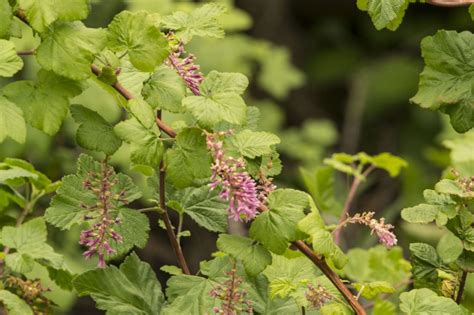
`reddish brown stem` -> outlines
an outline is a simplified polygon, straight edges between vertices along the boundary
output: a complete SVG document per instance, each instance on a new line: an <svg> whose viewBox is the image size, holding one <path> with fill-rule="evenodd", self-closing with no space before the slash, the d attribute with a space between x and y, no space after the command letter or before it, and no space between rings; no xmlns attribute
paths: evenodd
<svg viewBox="0 0 474 315"><path fill-rule="evenodd" d="M456 303L459 304L461 303L464 290L466 282L467 276L467 272L465 271L463 271L461 278L461 279L458 292L456 299Z"/></svg>
<svg viewBox="0 0 474 315"><path fill-rule="evenodd" d="M358 315L365 315L366 313L365 309L362 306L355 298L351 292L344 284L337 274L329 267L323 257L320 257L313 252L303 241L295 241L291 243L315 264L334 285L337 288L344 298Z"/></svg>
<svg viewBox="0 0 474 315"><path fill-rule="evenodd" d="M169 240L172 246L181 268L185 274L189 275L191 274L183 253L179 243L178 244L177 238L172 225L166 208L165 199L165 172L163 163L162 161L160 165L159 178L159 188L160 206L162 213L163 221L164 221Z"/></svg>
<svg viewBox="0 0 474 315"><path fill-rule="evenodd" d="M429 4L436 6L447 7L454 7L467 6L474 3L474 0L427 0L426 2Z"/></svg>
<svg viewBox="0 0 474 315"><path fill-rule="evenodd" d="M341 214L339 221L339 225L333 232L334 240L337 245L341 244L340 243L340 239L343 226L342 223L346 220L349 215L351 205L356 195L358 189L362 181L360 177L355 177L352 183ZM371 166L362 174L365 177L371 173L374 168L375 167Z"/></svg>

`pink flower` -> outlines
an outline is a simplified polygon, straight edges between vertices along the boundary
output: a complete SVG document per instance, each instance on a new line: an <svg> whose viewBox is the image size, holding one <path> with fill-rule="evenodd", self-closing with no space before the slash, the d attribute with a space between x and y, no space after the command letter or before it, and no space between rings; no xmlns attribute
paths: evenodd
<svg viewBox="0 0 474 315"><path fill-rule="evenodd" d="M379 237L379 242L385 246L385 247L390 248L397 244L397 239L395 234L391 230L395 227L390 224L386 224L384 218L377 220L373 218L375 213L373 212L365 212L361 214L358 213L353 216L345 220L342 224L343 225L350 223L354 224L355 223L362 224L368 226L371 230L371 234L375 234Z"/></svg>
<svg viewBox="0 0 474 315"><path fill-rule="evenodd" d="M207 145L210 150L214 160L212 167L212 173L210 185L211 189L215 189L218 187L222 187L219 195L221 199L229 201L228 211L229 217L236 221L248 221L254 218L261 203L257 189L257 185L255 181L247 172L243 170L246 162L242 159L236 159L232 157L226 157L223 148L223 142L218 139L215 134L208 133L207 136ZM221 132L216 135L223 136L231 132Z"/></svg>
<svg viewBox="0 0 474 315"><path fill-rule="evenodd" d="M179 43L175 50L171 53L166 62L166 64L175 69L185 82L188 87L192 92L194 94L198 96L200 95L200 91L199 87L204 78L203 74L199 71L200 69L199 65L194 64L195 57L193 54L189 54L184 59L180 56L185 53L184 47L183 43Z"/></svg>

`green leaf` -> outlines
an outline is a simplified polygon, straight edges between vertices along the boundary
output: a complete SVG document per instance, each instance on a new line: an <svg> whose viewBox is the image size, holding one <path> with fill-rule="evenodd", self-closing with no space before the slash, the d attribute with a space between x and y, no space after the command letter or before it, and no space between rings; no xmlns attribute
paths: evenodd
<svg viewBox="0 0 474 315"><path fill-rule="evenodd" d="M456 181L447 179L442 179L442 180L438 182L435 186L435 190L440 193L451 195L453 195L463 198L466 194L464 191Z"/></svg>
<svg viewBox="0 0 474 315"><path fill-rule="evenodd" d="M47 222L61 229L70 229L73 225L82 223L86 214L90 211L85 206L95 206L99 201L96 195L84 187L84 181L90 180L90 174L101 174L103 169L102 163L94 161L92 157L83 154L79 157L76 175L68 175L62 178L62 183L45 214L45 218ZM141 192L134 184L131 178L123 174L113 172L109 179L112 182L116 181L116 183L110 190L112 195L122 194L123 201L112 199L110 203L109 210L117 215L120 214L112 211L121 208L125 202L129 203L141 197ZM103 179L102 175L98 177Z"/></svg>
<svg viewBox="0 0 474 315"><path fill-rule="evenodd" d="M388 250L380 244L368 250L358 248L349 250L347 254L348 258L348 262L343 270L345 275L356 282L365 282L386 281L393 286L399 286L401 283L408 282L411 276L411 265L404 257L403 252L401 247L394 247Z"/></svg>
<svg viewBox="0 0 474 315"><path fill-rule="evenodd" d="M352 314L351 310L345 305L341 303L326 303L321 307L320 312L321 315L347 315Z"/></svg>
<svg viewBox="0 0 474 315"><path fill-rule="evenodd" d="M202 83L200 87L201 92L206 95L210 95L218 93L235 93L241 95L243 94L248 86L249 82L247 77L240 73L229 73L225 72L211 71L206 77Z"/></svg>
<svg viewBox="0 0 474 315"><path fill-rule="evenodd" d="M454 168L459 172L461 176L468 176L474 173L474 156L470 153L474 151L474 132L468 132L463 135L461 135L451 140L444 141L443 145L450 149L450 153L451 163Z"/></svg>
<svg viewBox="0 0 474 315"><path fill-rule="evenodd" d="M95 300L98 309L106 310L108 314L147 314L152 315L161 313L164 299L160 284L157 279L155 274L149 264L141 261L135 253L130 254L119 267L112 266L102 269L97 269L86 272L80 275L73 280L73 285L80 296L89 295Z"/></svg>
<svg viewBox="0 0 474 315"><path fill-rule="evenodd" d="M411 223L429 223L435 220L439 212L439 206L435 205L425 204L420 204L413 207L406 208L402 210L401 215L404 220Z"/></svg>
<svg viewBox="0 0 474 315"><path fill-rule="evenodd" d="M24 119L22 110L3 96L0 96L0 142L2 142L8 137L20 143L24 143L26 138L26 124Z"/></svg>
<svg viewBox="0 0 474 315"><path fill-rule="evenodd" d="M113 126L109 123L101 116L96 112L80 105L75 105L71 107L71 113L75 121L80 124L76 134L76 142L82 147L89 150L103 152L108 156L109 156L116 152L122 143L121 141L114 132Z"/></svg>
<svg viewBox="0 0 474 315"><path fill-rule="evenodd" d="M150 72L154 71L155 67L163 62L167 58L169 53L167 40L156 25L154 20L146 11L133 12L127 11L123 11L116 15L108 27L108 48L115 52L128 52L129 57L131 62L138 70Z"/></svg>
<svg viewBox="0 0 474 315"><path fill-rule="evenodd" d="M175 143L172 148L167 151L165 157L165 162L167 169L167 177L175 187L179 188L184 188L193 185L194 181L199 179L208 178L211 176L211 157L207 149L205 137L201 129L195 128L186 128L177 135Z"/></svg>
<svg viewBox="0 0 474 315"><path fill-rule="evenodd" d="M305 257L289 258L277 255L272 255L272 263L263 272L269 282L270 296L271 298L278 296L284 298L288 296L299 288L305 287L301 284L310 282L315 280L319 274L319 272L313 264Z"/></svg>
<svg viewBox="0 0 474 315"><path fill-rule="evenodd" d="M312 239L313 249L319 254L323 255L327 258L331 260L334 264L336 268L341 269L345 266L348 260L347 256L344 253L334 242L332 235L330 232L322 230L312 234Z"/></svg>
<svg viewBox="0 0 474 315"><path fill-rule="evenodd" d="M122 223L115 226L113 229L123 237L123 241L120 243L112 242L111 247L116 250L116 253L108 257L109 260L122 255L126 253L135 246L139 248L143 248L146 246L149 236L150 229L148 217L144 214L137 211L137 210L125 208L118 209L117 219L118 217Z"/></svg>
<svg viewBox="0 0 474 315"><path fill-rule="evenodd" d="M171 15L163 17L162 23L167 28L175 31L176 35L185 43L189 42L193 36L206 37L220 38L224 37L224 32L217 19L220 16L226 11L225 5L214 3L209 3L200 7L189 13L179 11L174 13Z"/></svg>
<svg viewBox="0 0 474 315"><path fill-rule="evenodd" d="M5 77L12 77L16 73L23 68L23 60L17 55L16 48L14 43L6 40L0 39L0 76Z"/></svg>
<svg viewBox="0 0 474 315"><path fill-rule="evenodd" d="M190 111L192 115L196 118L200 126L210 128L223 121L233 124L240 125L244 124L246 120L247 107L243 99L236 92L231 92L227 93L218 93L207 96L190 96L183 99L182 103L185 108Z"/></svg>
<svg viewBox="0 0 474 315"><path fill-rule="evenodd" d="M8 314L13 315L33 315L33 311L32 310L27 303L18 296L6 290L0 290L0 300L6 308L8 310Z"/></svg>
<svg viewBox="0 0 474 315"><path fill-rule="evenodd" d="M40 70L38 73L36 82L30 81L17 81L8 85L3 88L4 95L10 100L22 108L28 123L50 135L56 134L67 114L69 107L69 99L80 94L85 87L83 83L58 76L51 72Z"/></svg>
<svg viewBox="0 0 474 315"><path fill-rule="evenodd" d="M374 305L373 311L372 315L396 315L397 308L396 305L389 301L383 300L377 300Z"/></svg>
<svg viewBox="0 0 474 315"><path fill-rule="evenodd" d="M382 30L380 29L386 28L393 31L396 30L401 23L406 10L408 8L409 0L367 0L367 10L371 18L373 23L377 30Z"/></svg>
<svg viewBox="0 0 474 315"><path fill-rule="evenodd" d="M266 266L270 264L272 260L271 254L262 246L251 239L236 235L220 234L217 243L218 249L229 254L235 258L241 260L246 270L250 275L255 276L264 270Z"/></svg>
<svg viewBox="0 0 474 315"><path fill-rule="evenodd" d="M461 307L456 304L452 299L439 296L434 292L428 289L422 288L424 289L416 289L409 292L405 292L400 295L400 309L404 314L415 315L433 315L444 314L461 315L466 314Z"/></svg>
<svg viewBox="0 0 474 315"><path fill-rule="evenodd" d="M142 94L147 102L155 108L163 109L175 113L179 113L184 111L181 102L186 95L186 87L181 77L173 70L164 65L159 67L145 84L142 91Z"/></svg>
<svg viewBox="0 0 474 315"><path fill-rule="evenodd" d="M395 177L399 175L402 168L406 168L409 164L401 158L386 152L373 156L372 164L378 168L383 169L387 171L391 177Z"/></svg>
<svg viewBox="0 0 474 315"><path fill-rule="evenodd" d="M45 69L74 80L79 80L86 79L91 76L91 65L94 59L94 55L99 53L105 46L106 42L106 34L105 30L98 28L97 29L85 27L81 22L71 22L69 23L63 22L61 23L56 23L52 26L39 47L36 54L38 63Z"/></svg>
<svg viewBox="0 0 474 315"><path fill-rule="evenodd" d="M268 249L277 254L283 254L287 248L290 241L297 240L299 235L297 228L297 224L304 216L304 210L309 204L309 196L305 193L300 191L289 189L277 189L270 194L268 200L268 206L269 210L262 213L254 220L250 228L250 237L259 241Z"/></svg>
<svg viewBox="0 0 474 315"><path fill-rule="evenodd" d="M389 283L385 281L375 281L377 282L361 283L352 283L352 284L359 292L359 294L367 299L373 299L377 298L380 294L394 293L396 291L394 287Z"/></svg>
<svg viewBox="0 0 474 315"><path fill-rule="evenodd" d="M315 170L311 171L301 168L300 173L302 177L304 183L319 209L324 212L332 212L339 216L341 205L336 201L334 191L334 172L333 168L329 167L320 167Z"/></svg>
<svg viewBox="0 0 474 315"><path fill-rule="evenodd" d="M280 139L275 135L270 133L264 132L256 132L246 129L236 134L232 139L232 144L236 147L240 154L246 157L253 158L264 155L272 153L272 146L280 143Z"/></svg>
<svg viewBox="0 0 474 315"><path fill-rule="evenodd" d="M54 0L18 0L18 5L24 12L28 21L32 28L39 32L45 31L49 25L53 23L57 18L57 13L55 9L56 1Z"/></svg>
<svg viewBox="0 0 474 315"><path fill-rule="evenodd" d="M160 135L160 131L155 122L155 114L150 105L143 101L139 100L131 100L129 103L129 111L132 116L132 118L116 125L114 129L116 134L122 139L132 145L131 160L134 163L140 165L145 165L153 167L159 165L162 159L164 148L162 142L159 137Z"/></svg>
<svg viewBox="0 0 474 315"><path fill-rule="evenodd" d="M456 108L468 106L470 114L464 116L468 121L456 119L452 120L453 126L458 132L464 132L474 126L474 116L472 113L472 104L474 96L472 94L469 82L473 79L472 69L474 62L463 52L472 50L474 35L467 31L459 33L452 31L446 31L442 30L437 32L434 36L428 36L423 39L421 44L422 54L425 61L425 67L423 71L420 75L419 88L417 94L410 100L424 108L437 109L444 107L450 108L448 113L455 117L458 115Z"/></svg>
<svg viewBox="0 0 474 315"><path fill-rule="evenodd" d="M0 0L0 38L4 38L8 36L9 34L13 19L12 9L10 5L8 0Z"/></svg>
<svg viewBox="0 0 474 315"><path fill-rule="evenodd" d="M162 265L164 266L160 267L160 270L171 275L179 275L183 274L183 273L182 269L176 266L172 265Z"/></svg>
<svg viewBox="0 0 474 315"><path fill-rule="evenodd" d="M55 0L54 3L55 10L58 15L58 20L63 21L69 21L82 20L86 19L89 14L90 8L89 0Z"/></svg>
<svg viewBox="0 0 474 315"><path fill-rule="evenodd" d="M421 243L410 243L410 250L412 266L412 271L414 279L414 283L415 287L430 287L434 289L437 287L438 275L437 270L442 264L438 255L435 249L431 246L427 244Z"/></svg>
<svg viewBox="0 0 474 315"><path fill-rule="evenodd" d="M182 211L191 217L196 223L210 231L217 232L226 232L228 224L228 215L227 210L228 204L219 197L217 191L211 191L208 185L197 188L190 187L179 191L172 199L176 199Z"/></svg>
<svg viewBox="0 0 474 315"><path fill-rule="evenodd" d="M25 223L18 227L4 227L1 232L2 232L1 242L3 245L15 250L14 254L10 252L6 257L5 260L6 265L14 271L21 273L26 273L32 270L34 265L34 260L40 259L48 261L49 264L56 269L63 269L64 264L62 256L54 252L53 248L46 243L47 232L46 229L46 224L42 218L36 218Z"/></svg>
<svg viewBox="0 0 474 315"><path fill-rule="evenodd" d="M440 240L437 246L437 251L441 259L446 263L450 263L455 261L461 254L463 250L463 244L461 240L452 233L448 232L449 233L444 234Z"/></svg>

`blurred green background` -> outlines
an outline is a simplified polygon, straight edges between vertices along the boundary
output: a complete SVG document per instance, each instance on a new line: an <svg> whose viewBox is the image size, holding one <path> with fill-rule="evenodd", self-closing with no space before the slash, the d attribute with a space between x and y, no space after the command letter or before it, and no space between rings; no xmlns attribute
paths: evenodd
<svg viewBox="0 0 474 315"><path fill-rule="evenodd" d="M277 133L282 139L280 149L284 172L275 180L278 185L306 189L301 175L302 167L309 178L329 154L342 151L352 153L363 151L372 154L387 151L405 158L410 163L399 178L393 179L383 172L378 172L364 185L352 210L373 211L395 225L400 244L406 249L409 242L420 241L436 244L441 230L428 226L412 226L403 223L399 217L400 209L422 201L422 190L431 187L450 163L450 152L443 144L447 140L466 138L474 141L473 132L461 136L454 133L443 116L408 103L409 98L415 94L422 66L419 45L421 39L439 29L472 30L473 24L466 8L442 8L419 4L411 4L401 27L396 31L376 31L366 13L358 11L354 0L235 0L223 0L230 12L222 18L227 38L219 40L196 39L185 49L195 54L203 72L207 73L213 69L230 72L241 72L249 77L251 85L246 96L247 104L259 107L261 114L261 129ZM57 181L63 174L74 173L76 159L81 151L75 143L74 136L77 125L69 117L60 133L51 138L34 129L29 130L26 146L8 141L0 145L0 157L23 157ZM91 13L85 24L91 27L106 27L115 14L123 10L147 10L163 14L178 10L189 10L199 4L191 1L153 0L93 0ZM159 270L159 265L176 263L165 233L157 225L158 216L151 214L152 234L146 249L139 251L140 256L154 266L161 281L165 282L168 276ZM193 237L183 240L184 251L190 261L192 270L197 270L200 260L208 259L215 248L215 236L186 221L185 228L190 230ZM91 81L89 89L71 103L80 103L99 112L111 122L117 122L122 114L113 97ZM79 271L94 267L94 262L84 263L78 243L79 231L64 233L51 228L49 232L56 247L67 255L74 270ZM76 300L68 294L58 290L52 293L60 297L62 311L66 314L101 314L94 310L92 301L87 298ZM347 249L354 246L368 248L377 242L361 229L348 229L343 246ZM143 175L129 171L127 147L123 146L113 157L112 162L144 185ZM122 83L132 90L139 91L146 75L123 68ZM13 80L34 78L37 68L34 58L27 56L25 69ZM15 40L18 50L33 49L39 42L30 32L23 39ZM349 180L339 175L336 179L338 202L342 204ZM340 208L325 214L327 221L334 221ZM473 298L474 278L468 281L468 294ZM37 212L43 212L49 201L44 199ZM1 78L0 86L10 82Z"/></svg>

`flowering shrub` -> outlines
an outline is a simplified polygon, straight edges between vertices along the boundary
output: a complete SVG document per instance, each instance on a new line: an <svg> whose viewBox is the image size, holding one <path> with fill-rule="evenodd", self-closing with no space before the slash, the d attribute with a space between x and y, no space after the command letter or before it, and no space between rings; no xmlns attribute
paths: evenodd
<svg viewBox="0 0 474 315"><path fill-rule="evenodd" d="M424 194L426 203L402 210L401 217L410 223L427 224L434 222L445 231L436 248L426 243L410 243L410 262L404 258L390 219L377 216L375 211L353 212L353 202L361 186L375 170L396 178L409 163L387 152L372 156L362 152L354 155L338 153L324 160L326 167L317 170L314 179L303 171L308 192L275 186L273 178L282 171L277 149L280 139L277 135L258 130L258 108L246 105L247 77L239 73L211 71L206 75L200 72L199 59L185 51L194 37L222 38L225 33L218 20L226 11L224 4L206 3L191 10L160 16L144 11L124 11L115 16L106 29L86 27L81 21L89 14L89 1L0 0L0 76L12 77L24 66L23 58L32 58L40 65L35 80L13 81L0 89L0 142L8 138L24 144L29 125L51 136L56 134L69 112L77 125L76 142L85 152L76 160L76 172L54 182L26 161L9 158L0 163L0 209L7 208L15 219L2 221L0 268L0 302L10 314L50 314L54 308L55 302L46 283L53 283L59 288L93 298L98 309L112 314L363 314L461 314L469 312L461 305L468 272L473 272L474 231L473 227L474 183L471 157ZM453 127L459 132L467 132L474 125L471 88L470 46L474 36L468 32L439 31L436 35L423 39L422 50L426 65L420 77L420 89L411 101L426 108L437 109L450 116ZM147 246L151 222L145 213L151 211L161 215L160 226L165 229L176 258L177 266L161 266L171 276L163 289L150 265L140 259L133 249ZM181 229L184 215L206 230L218 233L217 250L210 260L201 262L199 270L191 270L180 240L190 234ZM117 104L126 115L113 125L97 111L70 102L93 82L115 96ZM73 271L64 255L57 252L47 241L47 224L58 233L70 233L82 247L84 259L94 260L95 269ZM368 12L377 28L396 29L410 1L357 1L359 8ZM362 232L377 239L384 246L344 251L342 239L348 225L367 226ZM147 193L129 176L112 167L111 158L122 146L128 148L131 169L147 177ZM38 45L27 52L17 50L11 38L18 36L19 25L38 34ZM334 195L333 170L344 174L352 181L344 203L340 208ZM229 234L228 220L249 225L248 236ZM322 211L332 206L340 218L328 218ZM170 211L176 211L180 220L176 227L170 218ZM50 203L44 213L37 204L46 200ZM31 277L35 270L44 271L42 279ZM139 199L150 205L144 209L137 206ZM134 74L132 80L125 72L131 69ZM171 123L167 118L171 112L175 120Z"/></svg>

